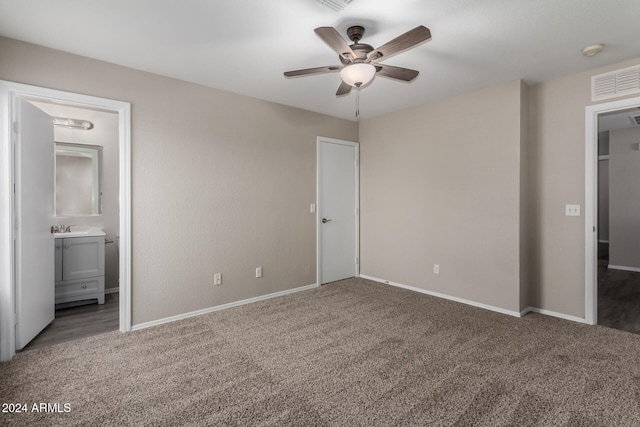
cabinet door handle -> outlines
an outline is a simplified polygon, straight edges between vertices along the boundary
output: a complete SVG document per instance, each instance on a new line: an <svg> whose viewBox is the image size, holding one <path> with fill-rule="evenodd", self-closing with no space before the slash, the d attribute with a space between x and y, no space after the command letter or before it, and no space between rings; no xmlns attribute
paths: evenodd
<svg viewBox="0 0 640 427"><path fill-rule="evenodd" d="M69 249L68 248L70 247L69 244L65 244L64 247L65 248Z"/></svg>
<svg viewBox="0 0 640 427"><path fill-rule="evenodd" d="M83 290L84 289L87 289L87 285L82 285Z"/></svg>

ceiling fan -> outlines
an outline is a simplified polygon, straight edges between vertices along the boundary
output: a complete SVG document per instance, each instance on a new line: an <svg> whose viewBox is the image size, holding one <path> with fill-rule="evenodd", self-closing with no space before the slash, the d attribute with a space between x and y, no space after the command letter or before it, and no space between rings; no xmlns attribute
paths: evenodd
<svg viewBox="0 0 640 427"><path fill-rule="evenodd" d="M415 70L383 64L379 62L431 39L431 34L429 29L423 26L419 26L395 38L382 46L375 48L360 41L365 31L364 27L357 25L347 28L347 35L353 44L349 45L334 27L318 27L313 31L333 50L338 54L341 65L325 66L284 72L285 77L293 77L334 72L339 72L342 82L337 91L336 96L349 94L353 86L359 88L370 83L376 74L388 78L408 82L418 77L419 72Z"/></svg>

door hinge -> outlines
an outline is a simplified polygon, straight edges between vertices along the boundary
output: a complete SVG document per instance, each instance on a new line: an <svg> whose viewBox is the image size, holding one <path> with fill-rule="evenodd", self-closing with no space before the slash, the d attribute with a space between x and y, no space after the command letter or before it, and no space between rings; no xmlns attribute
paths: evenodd
<svg viewBox="0 0 640 427"><path fill-rule="evenodd" d="M18 133L19 129L19 123L18 121L14 121L12 126L13 130L14 133Z"/></svg>
<svg viewBox="0 0 640 427"><path fill-rule="evenodd" d="M359 259L357 256L355 259L355 264L359 264Z"/></svg>
<svg viewBox="0 0 640 427"><path fill-rule="evenodd" d="M593 232L597 231L596 230L596 228L594 225L593 227Z"/></svg>

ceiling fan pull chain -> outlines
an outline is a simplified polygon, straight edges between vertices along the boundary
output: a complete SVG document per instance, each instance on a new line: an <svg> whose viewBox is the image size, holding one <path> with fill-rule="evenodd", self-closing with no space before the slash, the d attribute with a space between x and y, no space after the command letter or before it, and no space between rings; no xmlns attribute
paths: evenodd
<svg viewBox="0 0 640 427"><path fill-rule="evenodd" d="M358 87L356 87L356 114L355 112L356 119L359 119L360 113L360 88Z"/></svg>

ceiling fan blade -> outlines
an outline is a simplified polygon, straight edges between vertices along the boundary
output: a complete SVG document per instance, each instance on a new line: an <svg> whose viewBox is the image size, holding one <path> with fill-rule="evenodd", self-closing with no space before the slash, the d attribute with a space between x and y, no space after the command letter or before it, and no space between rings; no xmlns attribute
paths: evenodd
<svg viewBox="0 0 640 427"><path fill-rule="evenodd" d="M383 60L431 39L431 34L429 29L423 26L419 26L395 38L387 43L372 51L367 56L368 60L376 62L375 61Z"/></svg>
<svg viewBox="0 0 640 427"><path fill-rule="evenodd" d="M351 48L340 34L332 27L317 27L314 31L327 45L339 55L343 57L348 60L354 59L356 56Z"/></svg>
<svg viewBox="0 0 640 427"><path fill-rule="evenodd" d="M345 95L351 92L352 86L344 82L341 82L341 84L338 89L336 93L336 97L337 96Z"/></svg>
<svg viewBox="0 0 640 427"><path fill-rule="evenodd" d="M284 77L293 77L317 74L327 73L340 71L344 67L336 65L334 66L327 66L317 67L305 69L296 70L284 72Z"/></svg>
<svg viewBox="0 0 640 427"><path fill-rule="evenodd" d="M392 66L385 64L375 64L377 72L376 74L385 77L397 80L408 82L413 80L419 75L419 71L401 67Z"/></svg>

